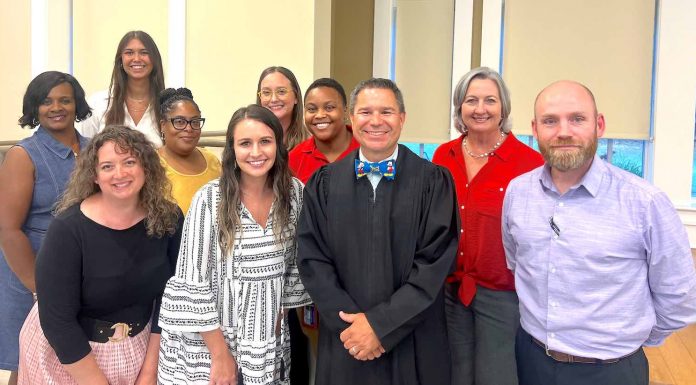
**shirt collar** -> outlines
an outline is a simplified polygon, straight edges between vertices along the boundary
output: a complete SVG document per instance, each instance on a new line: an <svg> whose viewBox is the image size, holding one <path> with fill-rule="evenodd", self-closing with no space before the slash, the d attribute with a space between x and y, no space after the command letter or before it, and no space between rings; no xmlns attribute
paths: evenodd
<svg viewBox="0 0 696 385"><path fill-rule="evenodd" d="M494 151L495 156L499 157L501 160L506 161L516 152L518 147L522 144L511 132L507 134L506 138L499 148Z"/></svg>
<svg viewBox="0 0 696 385"><path fill-rule="evenodd" d="M55 139L47 130L40 126L39 126L36 133L38 141L55 154L59 157L65 159L72 153L72 149L67 147Z"/></svg>
<svg viewBox="0 0 696 385"><path fill-rule="evenodd" d="M316 143L316 138L312 135L309 140L308 144L304 149L303 147L300 151L307 154L313 154L316 156L319 154L322 158L326 158L325 157L318 149ZM351 134L351 140L349 143L349 147L347 148L350 148L352 143L353 143L354 138L352 135L352 126L347 124L346 125L346 130L350 132Z"/></svg>
<svg viewBox="0 0 696 385"><path fill-rule="evenodd" d="M382 161L389 160L391 159L396 160L398 155L399 146L398 143L394 151L391 156L388 157L377 162L375 163L378 163ZM359 150L359 159L362 161L366 162L370 162L371 161L367 160L362 151L362 147Z"/></svg>
<svg viewBox="0 0 696 385"><path fill-rule="evenodd" d="M574 190L581 186L592 196L596 197L598 192L607 167L603 160L599 156L595 154L589 169L581 179L579 183L569 189ZM550 167L546 162L543 167L542 171L539 177L540 181L544 187L553 191L557 191L552 179Z"/></svg>

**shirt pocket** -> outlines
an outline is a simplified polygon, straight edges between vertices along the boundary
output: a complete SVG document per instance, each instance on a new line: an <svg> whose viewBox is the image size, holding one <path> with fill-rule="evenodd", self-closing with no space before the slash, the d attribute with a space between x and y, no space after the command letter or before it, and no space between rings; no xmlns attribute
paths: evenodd
<svg viewBox="0 0 696 385"><path fill-rule="evenodd" d="M479 192L475 194L474 199L470 204L479 217L494 218L499 222L500 220L502 209L502 204L505 193L505 188L492 186L482 188Z"/></svg>

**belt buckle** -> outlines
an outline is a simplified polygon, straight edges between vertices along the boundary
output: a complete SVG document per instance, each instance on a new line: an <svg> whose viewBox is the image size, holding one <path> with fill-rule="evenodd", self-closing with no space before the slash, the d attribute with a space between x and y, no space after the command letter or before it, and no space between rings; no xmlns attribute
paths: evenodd
<svg viewBox="0 0 696 385"><path fill-rule="evenodd" d="M122 341L126 339L129 335L131 328L127 323L115 323L110 329L114 330L115 332L118 327L122 327L123 332L122 336L118 337L108 337L109 342L113 342L117 343Z"/></svg>

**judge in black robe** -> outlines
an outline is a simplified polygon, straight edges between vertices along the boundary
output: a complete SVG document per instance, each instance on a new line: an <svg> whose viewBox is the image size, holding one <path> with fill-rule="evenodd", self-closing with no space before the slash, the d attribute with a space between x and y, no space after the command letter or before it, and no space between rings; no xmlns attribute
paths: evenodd
<svg viewBox="0 0 696 385"><path fill-rule="evenodd" d="M342 160L323 167L313 177L305 188L304 205L298 227L298 262L301 278L321 314L316 381L317 385L360 384L398 385L422 384L445 385L450 384L450 357L444 308L443 284L454 263L458 240L459 222L454 185L448 170L421 159L403 146L399 145L395 180L380 179L375 191L367 177L357 179L354 162L358 155L357 151ZM386 352L380 357L370 361L360 361L351 356L340 339L340 333L351 325L339 318L339 311L364 314Z"/></svg>

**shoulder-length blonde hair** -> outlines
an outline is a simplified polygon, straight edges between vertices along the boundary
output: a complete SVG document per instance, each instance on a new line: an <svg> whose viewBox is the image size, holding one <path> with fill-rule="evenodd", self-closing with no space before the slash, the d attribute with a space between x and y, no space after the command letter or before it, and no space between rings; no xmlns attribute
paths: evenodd
<svg viewBox="0 0 696 385"><path fill-rule="evenodd" d="M179 211L171 196L171 186L155 149L142 133L124 126L111 125L93 137L77 158L76 165L71 175L68 185L55 210L57 214L99 192L101 188L94 182L97 178L98 152L101 147L108 142L114 142L117 151L130 153L137 159L144 171L145 181L139 195L140 204L146 211L145 222L148 236L161 237L166 233L173 234L176 229Z"/></svg>
<svg viewBox="0 0 696 385"><path fill-rule="evenodd" d="M232 249L236 234L240 229L240 222L239 209L241 205L240 183L241 171L236 162L236 156L234 148L234 132L237 125L244 120L248 119L257 121L269 127L273 131L276 143L276 154L275 161L267 176L267 185L273 189L274 197L274 208L272 218L274 235L277 240L283 240L285 231L290 223L291 203L290 191L292 178L288 163L288 151L282 143L283 130L279 120L271 111L261 106L253 104L236 110L229 123L226 135L226 142L222 157L222 173L220 179L220 202L218 211L219 243L224 255L228 255Z"/></svg>

